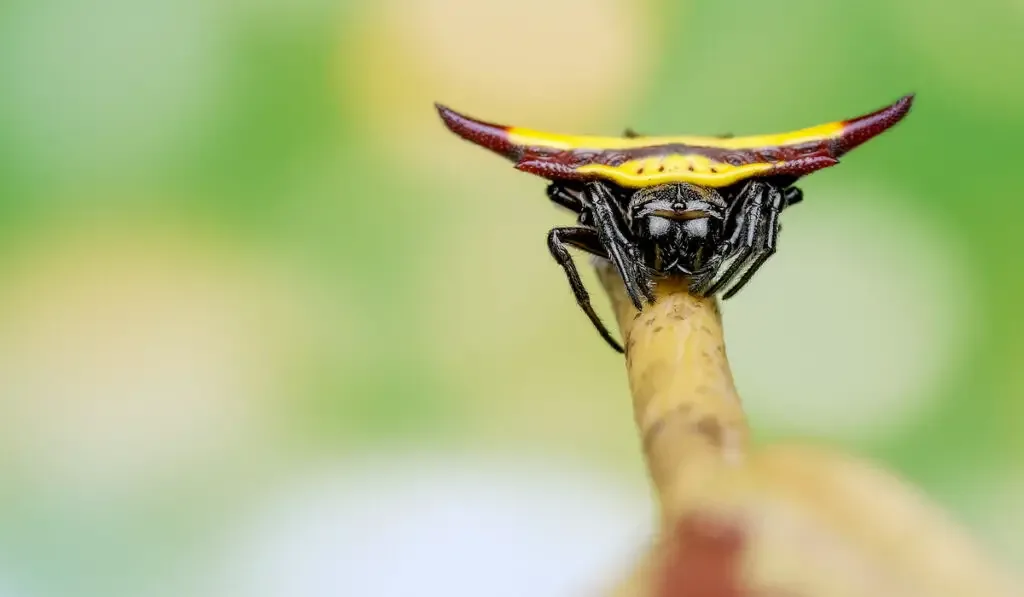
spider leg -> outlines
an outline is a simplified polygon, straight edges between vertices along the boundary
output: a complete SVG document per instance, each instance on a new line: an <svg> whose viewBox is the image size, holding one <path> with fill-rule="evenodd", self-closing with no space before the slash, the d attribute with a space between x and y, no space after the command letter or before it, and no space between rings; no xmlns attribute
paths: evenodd
<svg viewBox="0 0 1024 597"><path fill-rule="evenodd" d="M718 276L718 267L714 268L698 289L702 295L709 296L716 293L741 271L757 241L757 234L761 220L764 187L759 182L748 186L742 196L743 205L735 217L736 225L730 238L723 243L716 260L719 264L731 258L728 268Z"/></svg>
<svg viewBox="0 0 1024 597"><path fill-rule="evenodd" d="M753 204L747 214L745 227L740 246L735 252L732 260L726 270L705 292L709 295L714 295L730 282L743 268L750 258L758 239L758 230L762 214Z"/></svg>
<svg viewBox="0 0 1024 597"><path fill-rule="evenodd" d="M784 190L784 201L780 211L785 208L799 203L803 200L803 194L802 190L796 187L790 187Z"/></svg>
<svg viewBox="0 0 1024 597"><path fill-rule="evenodd" d="M584 208L583 201L569 189L563 185L558 183L550 183L546 189L546 193L549 199L556 204L578 214L582 212Z"/></svg>
<svg viewBox="0 0 1024 597"><path fill-rule="evenodd" d="M698 296L707 296L713 293L719 285L712 286L721 271L721 267L732 256L736 256L736 251L746 230L748 205L756 193L755 181L751 180L746 182L740 191L726 208L725 214L726 230L730 234L727 239L719 243L710 259L692 280L689 291Z"/></svg>
<svg viewBox="0 0 1024 597"><path fill-rule="evenodd" d="M551 230L548 235L547 244L552 256L563 268L578 305L584 312L605 341L615 350L620 353L624 352L622 347L614 337L594 310L588 293L581 279L578 271L566 246L568 245L602 257L607 257L604 251L596 231L592 229L579 227L559 227Z"/></svg>
<svg viewBox="0 0 1024 597"><path fill-rule="evenodd" d="M616 219L616 213L608 189L601 183L590 183L588 187L589 211L594 217L595 228L601 243L623 280L627 293L637 310L642 310L644 302L653 303L655 299L652 287L652 282L635 245L623 232L624 224Z"/></svg>
<svg viewBox="0 0 1024 597"><path fill-rule="evenodd" d="M751 280L753 276L776 251L779 228L779 215L784 206L784 196L777 188L769 187L767 192L768 200L764 205L764 210L767 214L763 230L759 235L758 249L754 252L749 265L740 277L723 296L723 300L727 300L737 293Z"/></svg>

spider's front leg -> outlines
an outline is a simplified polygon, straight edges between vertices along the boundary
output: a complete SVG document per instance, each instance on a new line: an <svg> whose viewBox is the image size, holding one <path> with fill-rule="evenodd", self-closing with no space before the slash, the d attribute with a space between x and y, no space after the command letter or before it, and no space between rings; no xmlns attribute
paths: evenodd
<svg viewBox="0 0 1024 597"><path fill-rule="evenodd" d="M550 230L547 242L549 250L552 256L563 268L578 305L584 312L605 341L615 350L620 353L624 352L622 347L613 336L594 309L589 295L567 248L573 247L597 256L607 258L596 231L592 229L583 227L560 227Z"/></svg>
<svg viewBox="0 0 1024 597"><path fill-rule="evenodd" d="M783 191L784 203L781 209L783 210L788 207L799 203L803 201L803 194L802 190L796 187L788 187Z"/></svg>
<svg viewBox="0 0 1024 597"><path fill-rule="evenodd" d="M624 283L628 295L638 311L643 309L644 303L652 303L656 300L653 291L653 280L634 241L629 236L624 224L617 216L617 212L612 203L614 198L604 183L594 182L587 185L588 214L592 215L597 233L610 261L614 264Z"/></svg>
<svg viewBox="0 0 1024 597"><path fill-rule="evenodd" d="M758 230L762 215L763 194L767 185L756 181L750 181L737 196L728 217L732 219L731 234L719 244L701 275L695 277L691 283L691 292L698 296L710 296L715 294L725 286L742 268L755 245ZM723 272L722 268L728 262L728 268Z"/></svg>
<svg viewBox="0 0 1024 597"><path fill-rule="evenodd" d="M776 252L778 235L780 229L779 216L785 205L786 198L776 186L768 186L764 196L765 200L762 207L762 212L764 216L764 224L757 233L757 248L751 256L749 264L738 280L723 295L723 300L729 299L741 290L772 255Z"/></svg>
<svg viewBox="0 0 1024 597"><path fill-rule="evenodd" d="M546 188L546 193L550 201L564 208L577 214L581 214L585 207L584 202L577 190L557 182L552 182Z"/></svg>

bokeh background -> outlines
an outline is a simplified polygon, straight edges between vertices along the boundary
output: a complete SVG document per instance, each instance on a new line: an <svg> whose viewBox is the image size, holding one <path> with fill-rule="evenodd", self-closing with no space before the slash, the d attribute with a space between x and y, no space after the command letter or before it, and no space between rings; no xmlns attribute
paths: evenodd
<svg viewBox="0 0 1024 597"><path fill-rule="evenodd" d="M760 440L803 438L829 442L878 460L927 490L1011 566L1024 566L1024 275L1021 271L1024 1L900 0L755 2L694 0L6 0L0 14L0 596L78 596L570 595L601 587L623 572L653 526L620 357L606 348L577 308L543 241L548 228L573 219L545 201L542 182L447 134L432 109L435 99L482 118L555 131L615 134L628 125L647 133L773 133L857 115L916 90L919 101L905 123L802 184L808 200L785 215L780 252L746 290L723 307L733 368Z"/></svg>

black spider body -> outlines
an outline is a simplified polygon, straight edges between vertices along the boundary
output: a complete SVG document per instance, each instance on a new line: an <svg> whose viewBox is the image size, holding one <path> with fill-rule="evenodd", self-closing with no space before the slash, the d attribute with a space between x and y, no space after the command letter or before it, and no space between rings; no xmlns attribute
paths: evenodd
<svg viewBox="0 0 1024 597"><path fill-rule="evenodd" d="M749 180L737 185L715 189L687 183L676 183L631 189L600 181L581 183L553 182L547 188L548 197L556 203L578 214L577 226L555 228L548 235L548 245L553 257L564 269L578 304L608 343L620 353L622 348L595 312L568 250L570 246L611 261L621 275L628 294L638 310L654 300L653 283L659 276L683 276L690 280L691 293L706 297L721 292L724 300L730 298L745 286L776 249L781 210L802 200L802 192L785 181Z"/></svg>
<svg viewBox="0 0 1024 597"><path fill-rule="evenodd" d="M779 134L740 136L643 136L629 130L621 137L557 134L479 120L437 104L439 116L450 131L515 163L515 169L549 179L548 198L578 214L577 226L551 229L548 238L549 250L565 271L577 301L608 343L620 352L622 348L597 316L567 248L571 246L612 261L638 311L654 300L653 283L660 276L686 276L695 295L708 296L720 293L727 300L743 288L776 250L781 211L803 199L801 191L792 185L803 176L838 164L840 157L902 121L915 99L912 93L883 108L857 117Z"/></svg>

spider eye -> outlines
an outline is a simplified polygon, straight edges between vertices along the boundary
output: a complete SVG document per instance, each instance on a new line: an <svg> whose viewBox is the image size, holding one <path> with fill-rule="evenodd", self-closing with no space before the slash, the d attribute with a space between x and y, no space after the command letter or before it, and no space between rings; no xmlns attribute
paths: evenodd
<svg viewBox="0 0 1024 597"><path fill-rule="evenodd" d="M710 219L706 217L686 220L683 224L683 229L688 236L699 238L704 238L708 236L710 225Z"/></svg>
<svg viewBox="0 0 1024 597"><path fill-rule="evenodd" d="M673 222L667 218L658 216L649 216L647 226L649 235L653 238L657 238L662 237L668 234L672 228Z"/></svg>

